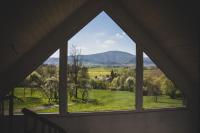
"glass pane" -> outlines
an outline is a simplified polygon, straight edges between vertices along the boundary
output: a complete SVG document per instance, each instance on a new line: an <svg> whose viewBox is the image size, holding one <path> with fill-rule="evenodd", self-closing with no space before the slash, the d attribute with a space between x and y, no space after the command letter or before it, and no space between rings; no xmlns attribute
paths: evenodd
<svg viewBox="0 0 200 133"><path fill-rule="evenodd" d="M148 56L144 53L143 55L144 73L143 96L143 105L145 109L162 108L169 108L184 107L184 104L185 102L183 93L177 87L171 80L167 78L163 72L158 68Z"/></svg>
<svg viewBox="0 0 200 133"><path fill-rule="evenodd" d="M53 113L58 112L58 86L59 78L58 80L59 58L59 50L52 55L41 65L23 80L14 90L14 113L16 114L21 113L21 109L23 108L27 108L38 113Z"/></svg>
<svg viewBox="0 0 200 133"><path fill-rule="evenodd" d="M104 12L102 12L80 31L73 37L68 41L68 112L98 112L105 111L128 110L135 110L135 51L135 42L131 40L125 32Z"/></svg>

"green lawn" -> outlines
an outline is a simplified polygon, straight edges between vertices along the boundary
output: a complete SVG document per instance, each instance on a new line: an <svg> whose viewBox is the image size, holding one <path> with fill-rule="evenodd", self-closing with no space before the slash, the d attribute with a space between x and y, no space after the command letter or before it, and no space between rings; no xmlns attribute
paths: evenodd
<svg viewBox="0 0 200 133"><path fill-rule="evenodd" d="M34 108L40 106L44 106L48 105L48 101L47 96L46 98L40 90L34 90L31 96L31 89L29 88L25 88L25 93L24 92L24 88L18 87L19 88L15 88L14 95L14 96L18 98L14 98L14 108L16 113L20 112L21 109L25 107L28 108ZM24 93L25 94L25 98L24 95Z"/></svg>
<svg viewBox="0 0 200 133"><path fill-rule="evenodd" d="M120 91L100 90L94 90L94 89L89 91L89 102L87 103L78 102L74 102L69 99L68 105L69 111L70 112L84 112L106 111L127 110L134 110L135 108L135 94L132 92L124 91ZM23 88L16 88L15 91L15 95L23 100L24 101L15 100L14 109L15 107L16 112L20 111L18 110L24 107L33 109L37 107L38 106L43 106L47 104L47 99L44 95L43 96L41 91L37 90L36 90L31 97L30 93L30 89L26 89L26 96L27 97L23 98ZM148 109L157 108L168 108L179 107L183 107L182 102L182 100L172 99L171 99L167 96L159 96L158 98L158 102L154 102L154 97L152 96L144 96L144 108L150 108ZM53 106L50 108L48 108L36 110L36 112L41 112L45 113L50 112L48 113L54 112L58 112L58 106Z"/></svg>

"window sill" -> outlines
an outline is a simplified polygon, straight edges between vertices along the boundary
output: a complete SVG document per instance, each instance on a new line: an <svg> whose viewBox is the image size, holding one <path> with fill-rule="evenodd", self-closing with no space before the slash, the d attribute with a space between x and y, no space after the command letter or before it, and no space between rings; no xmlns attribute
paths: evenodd
<svg viewBox="0 0 200 133"><path fill-rule="evenodd" d="M39 113L39 115L46 116L55 117L53 116L60 117L71 117L88 116L93 116L110 115L116 115L125 114L126 116L126 114L130 115L128 114L144 113L152 113L161 112L178 111L186 111L189 109L186 107L179 107L175 108L169 108L153 109L143 109L142 111L132 110L128 110L114 111L110 111L94 112L66 112L66 114L52 113ZM14 114L14 116L23 116L23 114Z"/></svg>

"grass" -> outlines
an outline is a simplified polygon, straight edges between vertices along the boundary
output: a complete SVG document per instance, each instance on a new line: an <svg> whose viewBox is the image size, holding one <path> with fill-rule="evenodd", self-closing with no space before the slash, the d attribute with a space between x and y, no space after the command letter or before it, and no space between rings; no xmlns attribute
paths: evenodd
<svg viewBox="0 0 200 133"><path fill-rule="evenodd" d="M94 90L94 89L89 91L89 102L87 103L78 102L74 102L71 100L69 100L68 105L69 112L94 112L99 111L97 112L106 111L127 110L134 110L135 108L135 94L132 92L124 91L120 91L100 90ZM167 96L159 96L158 98L158 102L154 102L154 97L152 96L144 96L144 108L148 109L157 108L166 108L183 107L182 102L182 100L172 99L171 99ZM19 109L24 107L29 108L33 108L38 106L42 106L46 104L47 104L47 98L46 100L44 96L43 98L41 92L37 90L33 94L31 98L30 95L30 91L31 90L27 89L28 90L26 95L28 96L23 102L19 101L17 103L15 99L15 109ZM36 111L37 112L43 113L47 113L58 112L58 107L50 107L52 108L48 108ZM16 93L14 94L19 96L17 97L23 97L23 89L21 88L16 88Z"/></svg>
<svg viewBox="0 0 200 133"><path fill-rule="evenodd" d="M135 108L135 95L133 92L125 91L119 91L101 90L91 89L93 90L89 90L89 102L86 103L74 101L70 99L68 99L68 111L71 112L94 112L99 111L97 112L106 111L127 110L134 110ZM15 99L14 102L14 108L16 113L21 111L19 110L25 107L31 109L35 109L36 112L45 113L59 112L58 111L58 105L56 106L45 106L48 104L48 100L46 96L39 90L34 89L35 91L34 90L31 96L31 92L30 88L25 88L25 98L24 95L24 88L17 87L19 88L15 88L15 93L13 94L19 98L20 99ZM146 109L162 108L166 108L183 107L182 100L178 99L171 99L170 97L166 96L158 96L158 102L155 102L153 96L144 96L143 99L143 107ZM111 70L113 69L119 73L124 71L123 67L118 68L106 67L93 67L88 69L89 74L90 78L94 78L96 76L103 76L110 75ZM152 73L152 70L144 70L144 77ZM46 107L44 108L39 108L38 110L38 107ZM56 105L56 102L52 104Z"/></svg>
<svg viewBox="0 0 200 133"><path fill-rule="evenodd" d="M92 102L86 103L76 103L70 102L69 105L69 112L87 112L102 111L107 110L105 111L118 110L133 110L134 108L134 93L123 91L119 91L101 90L91 90L89 93L89 100Z"/></svg>
<svg viewBox="0 0 200 133"><path fill-rule="evenodd" d="M31 89L29 88L25 88L25 93L24 92L24 88L18 87L19 88L15 88L14 94L17 98L14 99L14 112L19 113L21 109L25 107L30 109L33 108L40 106L44 106L48 104L48 100L47 97L45 97L41 91L42 90L37 89L36 91L34 88L32 95L31 94ZM24 93L25 94L25 98L24 95Z"/></svg>

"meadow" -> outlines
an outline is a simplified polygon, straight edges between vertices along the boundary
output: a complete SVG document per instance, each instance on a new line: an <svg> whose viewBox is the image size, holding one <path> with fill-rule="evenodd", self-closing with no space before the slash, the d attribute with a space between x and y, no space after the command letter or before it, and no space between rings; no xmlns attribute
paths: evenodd
<svg viewBox="0 0 200 133"><path fill-rule="evenodd" d="M109 111L130 110L135 110L135 93L130 91L114 91L110 90L94 89L88 89L89 93L88 100L87 102L78 102L73 100L75 99L70 99L70 96L68 96L68 112L96 112ZM54 102L53 101L50 105L48 102L48 98L43 94L41 89L33 89L32 96L31 94L31 90L30 88L16 87L14 93L15 97L14 102L14 107L15 113L20 113L21 109L25 107L39 113L54 113L58 112L58 103ZM183 107L183 100L179 99L171 99L169 96L165 95L160 95L156 97L158 98L157 102L155 102L155 97L153 96L143 96L143 105L144 109L149 109L168 108ZM109 75L112 68L100 67L96 67L92 68L89 68L88 72L90 77L93 78L96 76L104 76ZM150 70L144 70L144 75L148 75L150 72ZM119 72L123 70L123 68L113 68L117 70L114 71L119 71ZM78 90L81 91L81 89Z"/></svg>
<svg viewBox="0 0 200 133"><path fill-rule="evenodd" d="M133 92L125 91L120 91L100 90L90 90L89 95L90 102L86 103L80 103L74 102L69 99L68 106L69 112L85 112L107 111L128 110L134 110L135 108L135 95ZM14 104L14 108L16 113L20 113L20 109L24 107L28 108L37 112L44 113L49 113L58 112L58 104L56 107L56 103L54 103L55 105L48 105L47 98L45 98L39 90L35 91L31 97L30 94L30 89L26 88L26 96L24 100L23 97L23 88L16 88L16 95L20 97L21 95L21 99L25 101L21 101L15 100ZM158 102L154 102L154 97L152 96L144 96L144 108L147 109L166 108L183 107L182 100L178 99L172 99L168 96L159 96L158 98ZM37 106L45 106L42 108Z"/></svg>

